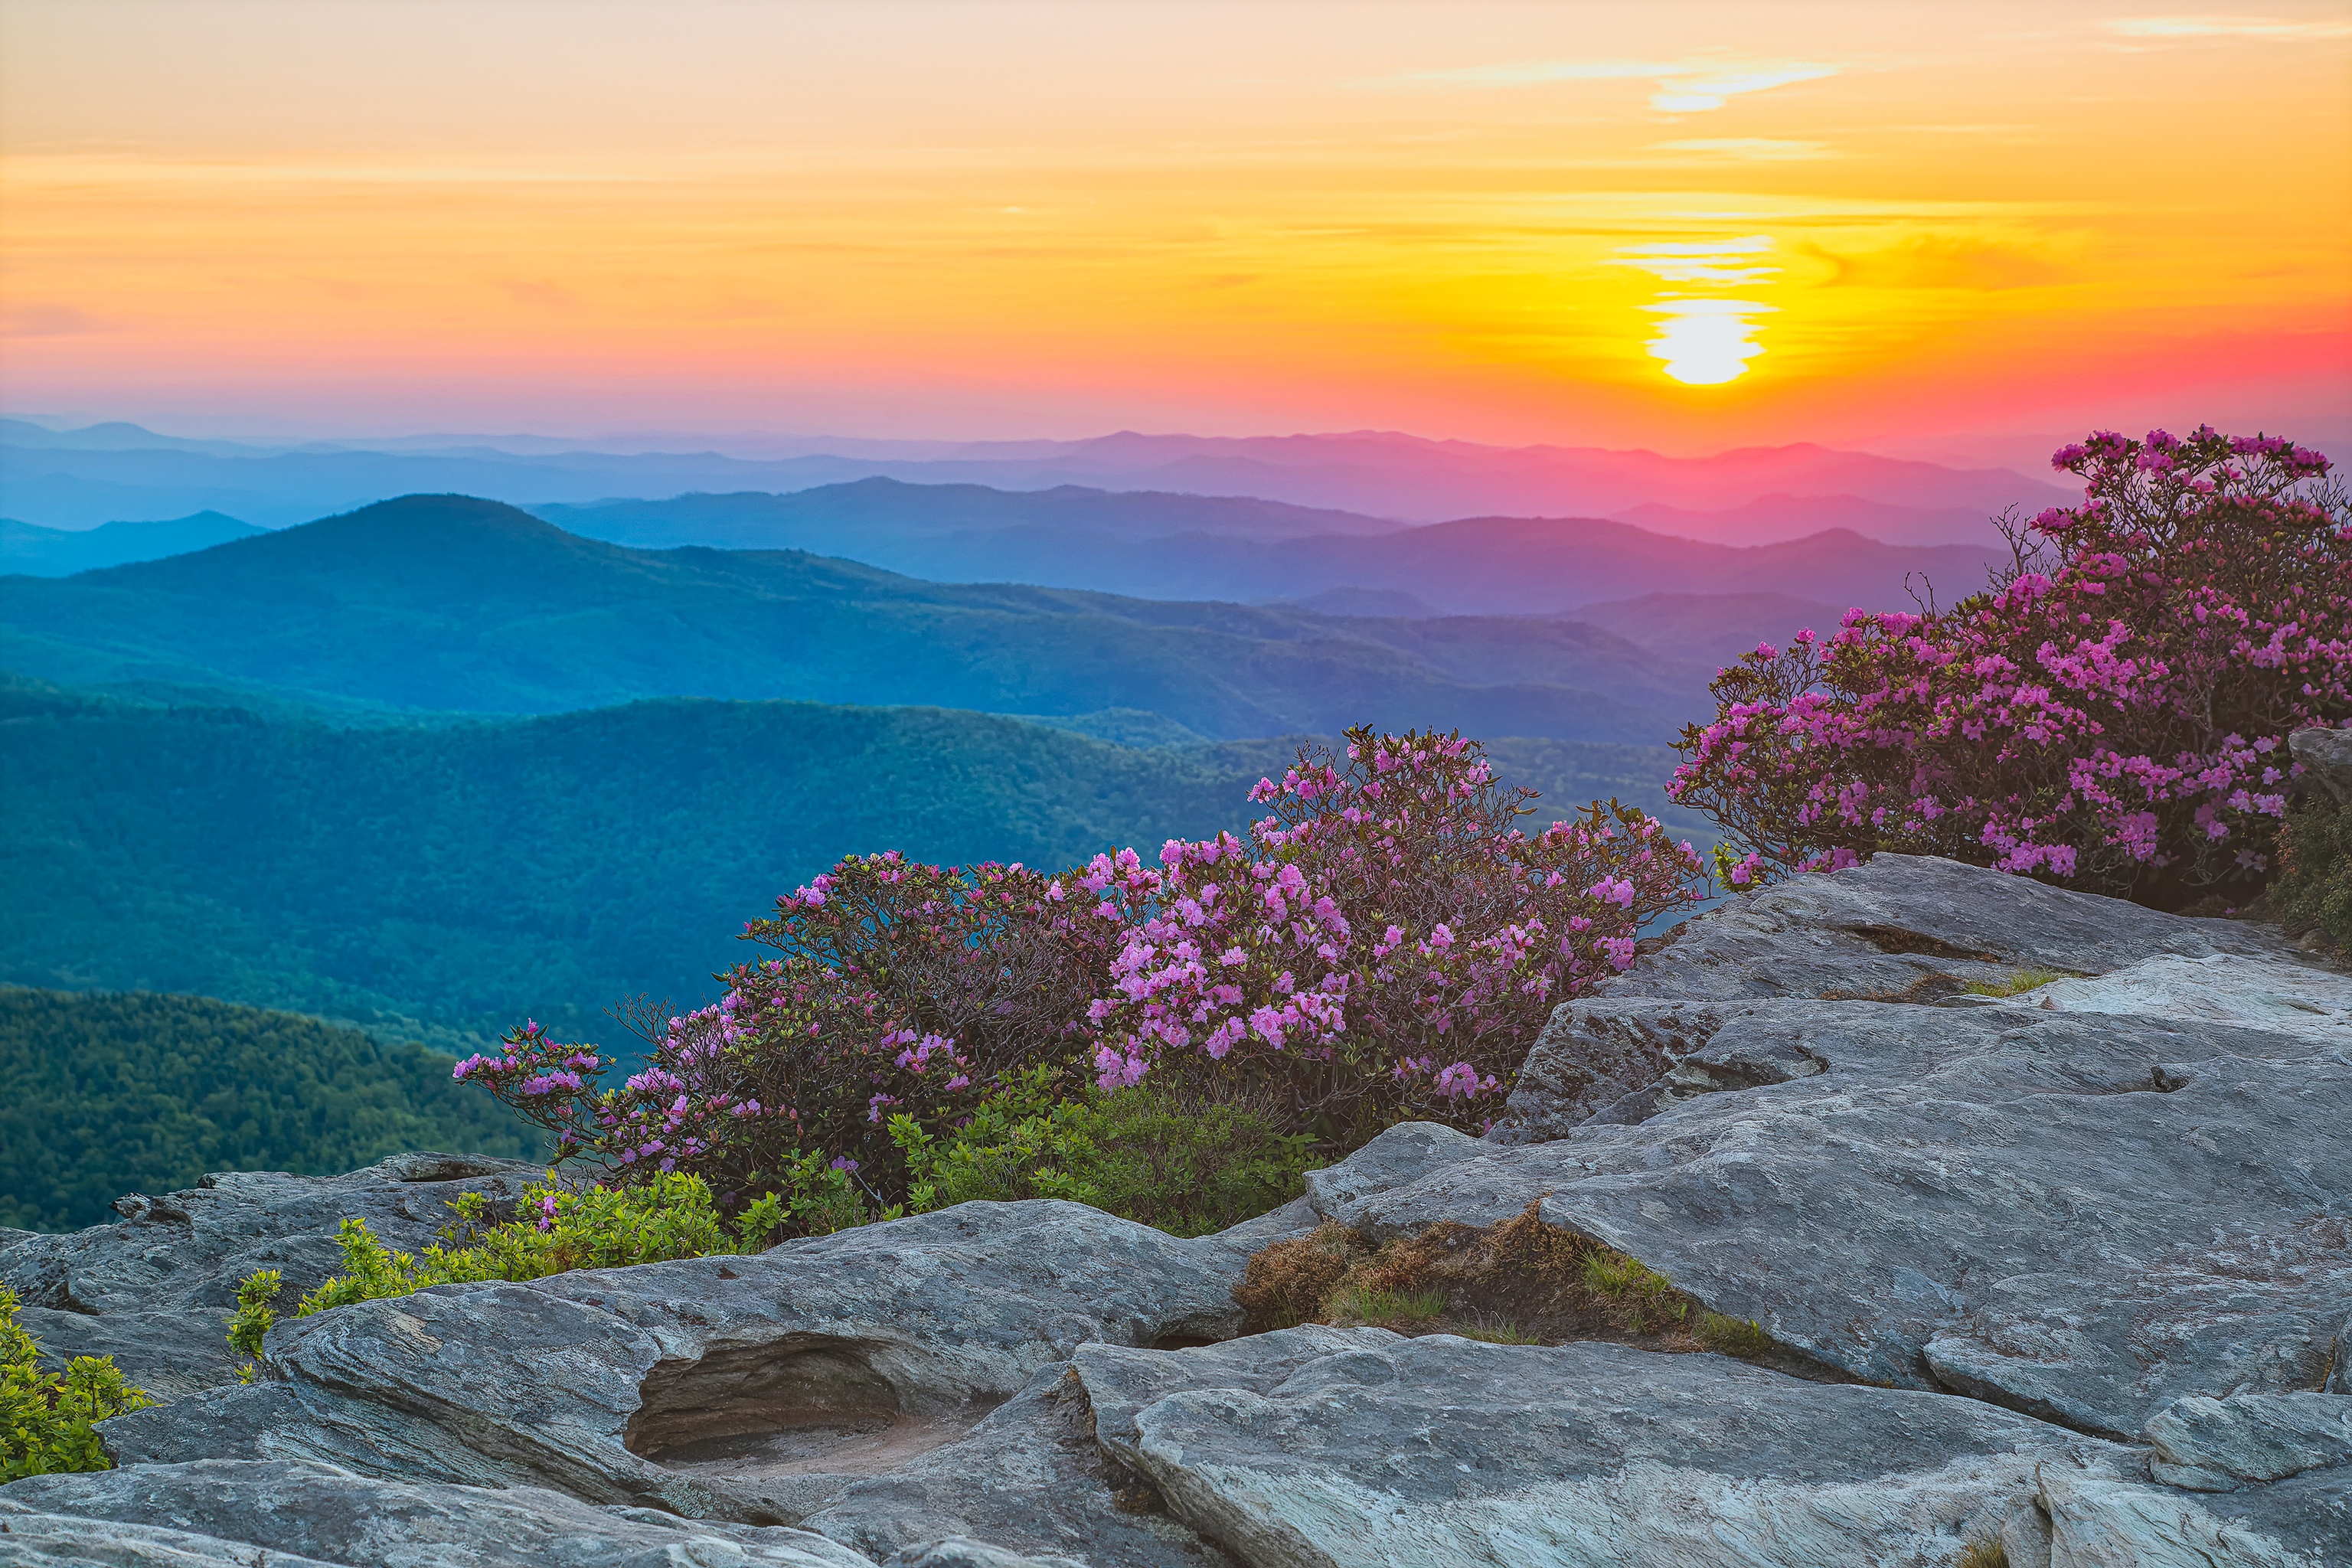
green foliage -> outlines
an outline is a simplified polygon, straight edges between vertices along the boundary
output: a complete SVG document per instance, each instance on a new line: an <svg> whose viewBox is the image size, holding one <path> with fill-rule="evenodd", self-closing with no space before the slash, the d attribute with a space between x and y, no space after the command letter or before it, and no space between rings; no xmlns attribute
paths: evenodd
<svg viewBox="0 0 2352 1568"><path fill-rule="evenodd" d="M114 1197L128 1191L163 1192L192 1186L208 1170L261 1169L309 1173L341 1173L404 1149L433 1148L528 1157L537 1139L504 1112L450 1079L451 1060L415 1045L385 1045L346 1026L201 998L152 994L75 994L0 986L0 1072L13 1091L0 1106L0 1225L59 1230L103 1222Z"/></svg>
<svg viewBox="0 0 2352 1568"><path fill-rule="evenodd" d="M746 914L851 854L893 845L919 861L1070 865L1113 846L1202 836L1245 820L1247 787L1296 753L1290 740L1135 751L1009 718L946 710L676 700L508 722L432 715L366 728L332 727L317 712L164 706L62 691L0 674L0 718L10 738L0 793L0 981L59 988L180 991L310 1013L467 1055L525 1016L570 1040L610 1036L604 1007L638 993L690 1005L741 952L728 937ZM1663 748L1504 740L1489 746L1499 768L1562 804L1614 794L1657 808L1673 754ZM1698 819L1668 812L1677 834Z"/></svg>
<svg viewBox="0 0 2352 1568"><path fill-rule="evenodd" d="M74 1357L60 1373L42 1371L38 1343L16 1321L20 1301L13 1290L0 1285L0 1484L35 1475L100 1470L112 1468L92 1428L95 1422L155 1403L142 1390L128 1385L110 1357Z"/></svg>
<svg viewBox="0 0 2352 1568"><path fill-rule="evenodd" d="M2064 977L2060 972L2042 968L2024 968L1994 981L1971 982L1963 987L1964 994L2000 998L2015 996Z"/></svg>
<svg viewBox="0 0 2352 1568"><path fill-rule="evenodd" d="M918 1213L966 1201L1049 1197L1081 1203L1183 1237L1210 1234L1277 1207L1304 1193L1303 1173L1322 1163L1310 1153L1311 1137L1285 1135L1266 1110L1252 1105L1200 1099L1150 1082L1109 1095L1083 1083L1071 1099L1055 1099L1056 1069L1042 1067L1017 1077L985 1100L968 1122L948 1137L934 1137L904 1113L891 1117L890 1134L905 1154L912 1181L909 1206Z"/></svg>
<svg viewBox="0 0 2352 1568"><path fill-rule="evenodd" d="M1583 1283L1594 1295L1612 1302L1629 1331L1643 1332L1652 1320L1679 1321L1686 1315L1687 1306L1665 1278L1630 1257L1597 1247L1585 1254L1582 1264Z"/></svg>
<svg viewBox="0 0 2352 1568"><path fill-rule="evenodd" d="M395 1297L446 1283L530 1280L581 1268L607 1268L758 1249L774 1223L778 1202L756 1204L732 1230L722 1221L708 1187L697 1177L670 1172L631 1187L567 1186L551 1179L526 1191L519 1219L485 1226L487 1200L478 1194L465 1194L449 1205L458 1216L436 1242L414 1255L391 1250L375 1237L364 1219L346 1218L337 1228L344 1268L299 1300L297 1318L369 1300ZM240 1286L238 1313L231 1319L228 1337L235 1347L254 1354L271 1322L268 1304L278 1291L274 1274L256 1274ZM248 1298L260 1309L248 1312Z"/></svg>
<svg viewBox="0 0 2352 1568"><path fill-rule="evenodd" d="M1739 1320L1708 1310L1702 1312L1696 1329L1698 1338L1710 1349L1734 1357L1753 1358L1769 1352L1773 1343L1768 1332L1754 1320Z"/></svg>
<svg viewBox="0 0 2352 1568"><path fill-rule="evenodd" d="M2352 950L2352 808L2315 795L2290 810L2280 837L2280 872L2269 893L2288 931L2295 936L2315 930L2326 932L2341 950Z"/></svg>

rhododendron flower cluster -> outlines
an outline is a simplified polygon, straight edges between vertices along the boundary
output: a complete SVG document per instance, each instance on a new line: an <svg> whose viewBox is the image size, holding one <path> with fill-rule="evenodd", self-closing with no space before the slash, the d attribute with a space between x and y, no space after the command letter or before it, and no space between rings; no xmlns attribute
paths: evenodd
<svg viewBox="0 0 2352 1568"><path fill-rule="evenodd" d="M2352 719L2352 514L2323 457L2275 437L2230 437L2203 427L2187 437L2155 430L2141 441L2105 432L2057 452L2053 465L2085 480L2084 502L2008 525L2015 559L1987 591L1941 613L1849 612L1829 637L1801 631L1784 649L1764 645L1717 678L1717 719L1685 731L1670 795L1715 817L1745 854L1724 858L1729 882L1747 887L1769 873L1838 866L1879 849L1942 855L2158 903L2180 903L2200 889L2262 881L2294 766L2283 742L2291 729Z"/></svg>
<svg viewBox="0 0 2352 1568"><path fill-rule="evenodd" d="M1106 1089L1132 1085L1154 1071L1235 1078L1286 1109L1291 1126L1346 1143L1408 1114L1478 1127L1492 1120L1537 1029L1557 1003L1631 963L1643 923L1702 898L1700 860L1644 814L1612 804L1530 834L1517 826L1533 792L1500 786L1478 743L1447 733L1383 734L1351 729L1344 756L1312 747L1279 780L1262 780L1251 798L1271 808L1249 837L1169 841L1157 868L1098 862L1081 885L1140 902L1110 969L1112 986L1089 1007L1098 1080Z"/></svg>

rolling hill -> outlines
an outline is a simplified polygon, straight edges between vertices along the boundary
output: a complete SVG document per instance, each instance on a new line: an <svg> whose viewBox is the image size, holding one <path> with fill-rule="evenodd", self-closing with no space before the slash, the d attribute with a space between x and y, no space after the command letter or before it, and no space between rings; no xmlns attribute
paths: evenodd
<svg viewBox="0 0 2352 1568"><path fill-rule="evenodd" d="M558 712L666 696L936 706L1068 718L1112 709L1152 712L1210 739L1337 730L1353 721L1655 744L1699 709L1711 663L1653 652L1600 629L1559 621L1381 619L998 584L943 584L797 552L642 551L580 538L499 503L457 497L413 497L198 552L62 579L0 578L0 667L65 684L134 689L157 683L408 711ZM1439 589L1447 580L1445 550L1433 542L1400 558ZM1270 557L1261 586L1292 580ZM1386 545L1385 535L1350 542L1367 552Z"/></svg>
<svg viewBox="0 0 2352 1568"><path fill-rule="evenodd" d="M1997 542L1958 545L1888 544L1823 522L1802 537L1746 547L1592 517L1479 517L1405 528L1341 514L1285 510L1260 531L1242 526L1269 510L1265 504L1068 489L1034 495L873 479L782 495L709 495L531 509L571 532L626 544L810 549L941 582L1017 582L1152 598L1297 603L1328 593L1408 595L1440 614L1550 616L1654 593L1777 593L1870 607L1903 604L1906 576L1924 576L1964 593L1982 584L1988 566L2006 556ZM1346 519L1349 530L1307 531L1318 519ZM1829 515L1851 520L1854 509L1830 507Z"/></svg>
<svg viewBox="0 0 2352 1568"><path fill-rule="evenodd" d="M283 1170L299 1173L333 1174L408 1149L437 1149L527 1158L538 1152L539 1137L476 1089L451 1081L451 1058L412 1044L387 1044L314 1019L194 997L139 993L81 994L0 986L0 1068L12 1090L0 1108L0 1226L66 1231L111 1219L110 1202L124 1192L164 1193L193 1186L207 1171Z"/></svg>
<svg viewBox="0 0 2352 1568"><path fill-rule="evenodd" d="M58 530L0 518L0 574L56 576L184 553L266 531L218 512L204 511L182 518L154 521L110 521L88 530Z"/></svg>

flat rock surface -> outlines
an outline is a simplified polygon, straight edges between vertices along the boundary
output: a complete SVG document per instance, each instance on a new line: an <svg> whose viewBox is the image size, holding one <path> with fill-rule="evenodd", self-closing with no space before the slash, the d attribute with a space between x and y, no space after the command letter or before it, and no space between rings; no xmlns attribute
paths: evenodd
<svg viewBox="0 0 2352 1568"><path fill-rule="evenodd" d="M224 1338L239 1282L257 1269L279 1269L289 1300L313 1289L341 1268L335 1229L344 1217L365 1218L380 1241L410 1251L432 1239L453 1218L446 1205L460 1193L478 1191L509 1205L543 1171L535 1164L501 1159L419 1152L399 1155L341 1176L304 1178L276 1172L209 1174L197 1189L153 1197L134 1194L117 1202L121 1221L59 1235L14 1231L0 1235L0 1281L16 1290L26 1306L21 1320L51 1360L111 1353L131 1381L166 1399L231 1382L239 1361Z"/></svg>
<svg viewBox="0 0 2352 1568"><path fill-rule="evenodd" d="M1220 1338L1239 1326L1231 1293L1247 1253L1214 1237L1186 1241L1074 1204L976 1204L780 1247L755 1258L714 1258L568 1274L526 1284L450 1285L279 1325L266 1345L267 1381L114 1419L101 1430L122 1460L173 1462L216 1456L314 1458L384 1479L553 1486L596 1502L658 1505L694 1516L786 1520L806 1510L809 1474L888 1470L957 1436L1081 1342L1146 1343Z"/></svg>
<svg viewBox="0 0 2352 1568"><path fill-rule="evenodd" d="M1607 1344L1502 1348L1443 1335L1411 1340L1367 1329L1269 1334L1208 1350L1165 1352L1087 1347L1075 1363L1096 1405L1102 1443L1149 1478L1175 1514L1251 1564L1468 1568L1722 1563L1948 1568L1970 1535L1989 1533L2036 1495L2039 1467L2145 1482L2137 1453L1972 1401L1931 1394L1809 1384L1712 1355L1662 1356Z"/></svg>

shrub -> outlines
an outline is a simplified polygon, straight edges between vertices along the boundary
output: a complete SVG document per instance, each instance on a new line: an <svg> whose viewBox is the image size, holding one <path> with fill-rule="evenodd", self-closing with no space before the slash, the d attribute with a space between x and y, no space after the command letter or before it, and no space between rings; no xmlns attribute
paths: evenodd
<svg viewBox="0 0 2352 1568"><path fill-rule="evenodd" d="M21 1300L11 1289L0 1285L0 1484L35 1475L101 1470L112 1468L93 1428L96 1422L155 1403L144 1391L129 1385L110 1356L72 1358L61 1373L43 1373L37 1342L16 1321Z"/></svg>
<svg viewBox="0 0 2352 1568"><path fill-rule="evenodd" d="M846 1224L863 1223L863 1212L840 1213L845 1185L835 1172L810 1172L809 1186L790 1200L772 1193L748 1206L731 1228L722 1221L708 1186L690 1173L660 1173L639 1186L565 1186L551 1180L526 1190L518 1219L488 1225L488 1201L481 1193L462 1194L446 1205L457 1215L436 1241L413 1255L386 1248L362 1218L345 1218L337 1228L344 1269L299 1299L296 1319L368 1300L396 1297L446 1283L530 1280L580 1268L600 1268L759 1250L795 1208L827 1209ZM263 1270L243 1280L226 1333L233 1348L256 1358L275 1322L282 1281L278 1270ZM255 1370L250 1361L239 1375L250 1382Z"/></svg>
<svg viewBox="0 0 2352 1568"><path fill-rule="evenodd" d="M1069 1099L1055 1099L1056 1077L1041 1068L985 1100L971 1121L944 1138L935 1138L907 1115L893 1117L891 1131L906 1152L912 1183L908 1206L918 1213L966 1201L1052 1197L1082 1203L1181 1237L1210 1234L1276 1208L1304 1194L1303 1173L1319 1164L1306 1136L1283 1134L1263 1107L1203 1099L1163 1084L1112 1094L1082 1084Z"/></svg>
<svg viewBox="0 0 2352 1568"><path fill-rule="evenodd" d="M1698 858L1644 814L1611 804L1530 836L1516 826L1534 792L1500 786L1476 743L1452 734L1381 735L1351 730L1345 761L1308 747L1280 784L1263 779L1251 797L1271 807L1247 840L1169 841L1154 868L1128 848L1055 879L1017 865L941 869L889 854L847 858L745 929L782 955L733 968L719 1003L682 1017L644 1020L653 1060L617 1090L602 1087L614 1059L527 1025L455 1069L556 1136L560 1157L585 1154L624 1183L641 1171L699 1174L729 1211L818 1162L888 1213L945 1179L982 1191L1091 1191L1104 1206L1189 1227L1253 1205L1300 1168L1299 1134L1340 1151L1411 1114L1483 1126L1554 1003L1630 963L1643 922L1701 898ZM1111 1100L1152 1074L1171 1099L1129 1109L1082 1098L1008 1142L1024 1076L1087 1063ZM1252 1108L1213 1116L1243 1146L1220 1165L1154 1106ZM1177 1205L1178 1167L1221 1184ZM1095 1150L1081 1174L1069 1140L1084 1133ZM909 1161L950 1157L954 1168L919 1176Z"/></svg>
<svg viewBox="0 0 2352 1568"><path fill-rule="evenodd" d="M777 916L747 924L745 937L782 950L783 957L736 966L718 1004L647 1027L652 1061L616 1090L601 1085L616 1062L592 1047L555 1042L533 1023L508 1034L499 1055L473 1057L457 1068L556 1137L559 1155L589 1153L613 1173L688 1171L704 1177L730 1208L766 1187L785 1183L813 1155L884 1205L904 1201L908 1174L887 1123L896 1114L944 1132L972 1115L991 1089L1034 1063L1049 1065L1073 1054L1086 1001L1097 991L1117 932L1065 902L1057 883L1018 865L949 869L907 862L895 853L851 858L777 902Z"/></svg>
<svg viewBox="0 0 2352 1568"><path fill-rule="evenodd" d="M1111 968L1115 986L1088 1010L1100 1034L1095 1061L1104 1089L1121 1089L1157 1071L1190 1082L1223 1081L1278 1105L1289 1131L1314 1132L1328 1148L1352 1148L1393 1121L1417 1116L1479 1129L1490 1123L1534 1033L1559 1001L1630 963L1643 923L1701 899L1699 858L1643 813L1611 803L1529 836L1516 826L1533 793L1500 785L1477 743L1450 733L1378 734L1362 726L1348 731L1344 756L1309 747L1280 782L1263 780L1252 797L1272 808L1245 842L1232 836L1165 845L1157 873L1124 858L1099 858L1078 880L1087 892L1141 903Z"/></svg>
<svg viewBox="0 0 2352 1568"><path fill-rule="evenodd" d="M2055 454L2054 466L2084 479L2084 501L2010 527L2014 559L1987 590L1944 612L1849 613L1826 642L1803 630L1783 650L1763 645L1716 679L1717 720L1686 729L1669 795L1712 816L1746 854L1726 864L1732 882L1848 863L1880 849L1940 855L2164 905L2264 879L2293 765L2283 748L2289 730L2352 715L2352 516L2324 458L2273 437L2225 437L2206 427L2185 438L2152 431L2143 443L2105 432Z"/></svg>
<svg viewBox="0 0 2352 1568"><path fill-rule="evenodd" d="M2289 935L2301 936L2315 931L2324 932L2339 950L2352 951L2352 807L2317 795L2292 808L2280 833L2279 874L2272 890L2273 900Z"/></svg>

